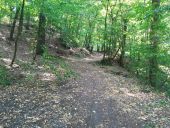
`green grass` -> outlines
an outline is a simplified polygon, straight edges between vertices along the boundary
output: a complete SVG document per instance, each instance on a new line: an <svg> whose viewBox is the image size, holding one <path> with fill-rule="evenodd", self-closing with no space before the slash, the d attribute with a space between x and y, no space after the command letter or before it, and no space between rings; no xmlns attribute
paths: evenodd
<svg viewBox="0 0 170 128"><path fill-rule="evenodd" d="M40 59L38 63L40 64L38 65L42 67L42 68L40 72L42 71L43 72L50 72L55 75L56 81L60 86L61 83L65 83L68 79L77 77L77 75L66 62L63 58L58 57L51 55L46 51ZM35 76L38 71L39 71L37 67L38 66L33 64L33 65L29 63L25 63L20 61L16 62L19 64L22 70L22 71L27 72L29 73L27 74L25 79L23 80L30 81L36 81L36 77Z"/></svg>
<svg viewBox="0 0 170 128"><path fill-rule="evenodd" d="M12 78L9 73L10 72L6 69L7 68L1 65L0 66L0 86L7 86L11 84Z"/></svg>
<svg viewBox="0 0 170 128"><path fill-rule="evenodd" d="M78 76L77 75L70 67L65 61L65 60L59 57L53 56L48 54L44 54L42 62L46 69L51 71L54 75L55 74L57 81L60 83L67 80L68 79L74 77Z"/></svg>
<svg viewBox="0 0 170 128"><path fill-rule="evenodd" d="M144 127L145 128L156 128L155 124L154 124L150 122L150 123L145 124Z"/></svg>

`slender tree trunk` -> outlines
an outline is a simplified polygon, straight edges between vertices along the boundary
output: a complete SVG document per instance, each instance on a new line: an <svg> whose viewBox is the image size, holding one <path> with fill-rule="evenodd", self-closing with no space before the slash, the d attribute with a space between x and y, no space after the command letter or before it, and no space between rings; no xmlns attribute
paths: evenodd
<svg viewBox="0 0 170 128"><path fill-rule="evenodd" d="M159 14L160 0L152 0L152 6L153 14L151 23L150 34L150 50L151 54L150 52L149 64L150 62L149 67L149 80L151 85L153 86L157 86L157 78L158 64L157 59L158 47L159 41L158 26L160 22L159 18Z"/></svg>
<svg viewBox="0 0 170 128"><path fill-rule="evenodd" d="M89 24L88 25L89 29L87 33L86 32L86 37L85 44L84 44L87 50L92 51L93 51L92 37L92 36L94 29L94 19L92 22L92 19L91 21L89 16L89 18L89 23L88 21ZM96 14L95 18L97 16Z"/></svg>
<svg viewBox="0 0 170 128"><path fill-rule="evenodd" d="M29 30L30 25L30 21L31 15L30 17L30 12L28 12L26 16L26 21L27 21L25 26L26 30Z"/></svg>
<svg viewBox="0 0 170 128"><path fill-rule="evenodd" d="M107 0L106 10L105 23L105 28L104 32L105 30L104 35L104 40L103 49L104 53L103 56L103 60L105 60L106 54L106 46L107 32L107 20L109 8L109 0Z"/></svg>
<svg viewBox="0 0 170 128"><path fill-rule="evenodd" d="M39 24L38 33L38 37L36 49L36 54L38 55L42 55L44 52L45 38L45 31L46 19L45 15L41 12L40 11L39 18Z"/></svg>
<svg viewBox="0 0 170 128"><path fill-rule="evenodd" d="M109 1L111 0L107 0L106 10L105 23L105 28L104 32L105 30L104 34L104 38L103 51L104 52L103 55L103 61L105 59L106 55L106 47L107 33L107 20L109 8Z"/></svg>
<svg viewBox="0 0 170 128"><path fill-rule="evenodd" d="M20 7L17 7L14 19L11 27L9 40L14 40L14 38L13 37L16 24L17 19L20 11Z"/></svg>
<svg viewBox="0 0 170 128"><path fill-rule="evenodd" d="M10 13L10 25L12 25L13 21L13 7L11 6L9 7Z"/></svg>
<svg viewBox="0 0 170 128"><path fill-rule="evenodd" d="M21 11L19 22L18 31L17 36L15 42L15 46L13 58L11 63L10 66L12 66L16 58L16 55L18 46L18 42L21 35L23 23L24 12L25 0L23 0Z"/></svg>
<svg viewBox="0 0 170 128"><path fill-rule="evenodd" d="M124 62L123 62L125 54L125 51L126 39L127 25L127 19L123 19L123 36L121 44L121 50L120 61L119 59L120 66L124 67Z"/></svg>

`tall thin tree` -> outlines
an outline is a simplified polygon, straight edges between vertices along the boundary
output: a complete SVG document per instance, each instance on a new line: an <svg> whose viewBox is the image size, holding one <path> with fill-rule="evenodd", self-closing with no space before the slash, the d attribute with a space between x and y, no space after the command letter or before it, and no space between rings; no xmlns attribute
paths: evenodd
<svg viewBox="0 0 170 128"><path fill-rule="evenodd" d="M14 40L14 38L13 37L16 24L18 16L19 16L20 8L20 7L19 5L16 9L15 18L14 16L13 22L11 27L9 40Z"/></svg>
<svg viewBox="0 0 170 128"><path fill-rule="evenodd" d="M106 11L105 20L104 26L105 24L104 34L104 38L103 51L104 52L103 56L103 60L105 60L106 54L106 50L107 36L107 29L108 25L107 27L107 22L109 10L109 4L110 0L107 0L106 7L105 6Z"/></svg>
<svg viewBox="0 0 170 128"><path fill-rule="evenodd" d="M18 31L15 42L15 46L13 58L11 62L10 66L12 66L16 58L16 55L18 46L18 42L22 32L23 21L24 13L25 0L23 0L22 4L20 17L19 22Z"/></svg>
<svg viewBox="0 0 170 128"><path fill-rule="evenodd" d="M125 52L126 38L127 33L126 35L127 29L127 20L125 17L123 20L123 32L121 44L121 48L120 61L119 59L120 66L124 67L122 66L124 66L124 61L123 63L124 60Z"/></svg>
<svg viewBox="0 0 170 128"><path fill-rule="evenodd" d="M150 35L150 52L151 50L149 61L149 79L150 83L152 86L156 86L157 84L157 80L158 64L158 60L157 56L158 52L159 36L158 32L159 30L158 26L160 22L159 10L160 4L160 0L152 0L152 11L153 13L151 22Z"/></svg>

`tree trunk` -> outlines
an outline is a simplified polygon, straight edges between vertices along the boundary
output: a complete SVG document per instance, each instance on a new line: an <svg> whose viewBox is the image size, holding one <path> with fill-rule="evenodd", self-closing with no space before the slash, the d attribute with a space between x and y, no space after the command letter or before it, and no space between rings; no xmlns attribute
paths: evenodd
<svg viewBox="0 0 170 128"><path fill-rule="evenodd" d="M9 40L14 40L14 38L13 37L16 24L17 19L20 11L20 7L19 6L16 10L15 16L11 27L10 35Z"/></svg>
<svg viewBox="0 0 170 128"><path fill-rule="evenodd" d="M13 21L13 6L11 6L9 7L10 13L10 25L12 25Z"/></svg>
<svg viewBox="0 0 170 128"><path fill-rule="evenodd" d="M157 86L157 78L158 64L157 59L158 47L159 41L158 26L160 22L159 17L159 10L158 10L160 6L160 0L152 0L152 8L153 14L151 23L150 34L150 50L151 54L150 52L149 65L149 80L151 85L153 86Z"/></svg>
<svg viewBox="0 0 170 128"><path fill-rule="evenodd" d="M38 33L38 37L36 49L36 54L38 55L42 55L44 52L45 38L45 30L46 20L45 15L41 12L39 15L39 24Z"/></svg>
<svg viewBox="0 0 170 128"><path fill-rule="evenodd" d="M11 63L10 66L12 66L16 58L16 56L18 45L18 41L20 37L22 30L23 22L24 12L25 0L23 0L21 11L19 22L18 31L17 36L15 42L15 46L13 58Z"/></svg>
<svg viewBox="0 0 170 128"><path fill-rule="evenodd" d="M105 23L105 28L104 32L105 30L104 34L104 38L103 51L104 52L103 55L103 60L105 60L106 54L106 46L107 32L107 21L109 8L109 0L107 0L106 10Z"/></svg>
<svg viewBox="0 0 170 128"><path fill-rule="evenodd" d="M123 62L125 54L125 51L126 39L127 25L127 19L123 19L123 36L121 44L121 50L120 61L119 59L120 66L124 67L124 62Z"/></svg>
<svg viewBox="0 0 170 128"><path fill-rule="evenodd" d="M100 47L97 43L97 52L100 52Z"/></svg>
<svg viewBox="0 0 170 128"><path fill-rule="evenodd" d="M29 30L30 24L30 12L28 12L26 16L26 21L27 21L25 26L26 30Z"/></svg>

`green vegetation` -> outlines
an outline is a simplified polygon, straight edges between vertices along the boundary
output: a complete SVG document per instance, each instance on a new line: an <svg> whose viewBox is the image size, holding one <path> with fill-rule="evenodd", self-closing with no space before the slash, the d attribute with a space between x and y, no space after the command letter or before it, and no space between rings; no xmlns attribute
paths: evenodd
<svg viewBox="0 0 170 128"><path fill-rule="evenodd" d="M9 75L9 71L6 69L7 68L1 65L0 66L0 86L7 86L11 84L12 80L11 76Z"/></svg>
<svg viewBox="0 0 170 128"><path fill-rule="evenodd" d="M156 88L163 90L170 88L169 72L163 69L169 69L170 63L169 48L170 34L169 30L170 26L169 22L170 18L170 4L168 0L153 0L149 1L137 0L114 0L116 1L108 0L99 1L93 0L70 0L72 1L64 0L15 0L17 1L9 0L1 0L0 7L0 16L1 24L8 21L4 19L9 19L9 24L11 24L11 34L14 34L13 28L15 28L16 20L19 19L18 34L15 43L15 49L12 65L16 58L17 44L24 25L28 31L32 27L36 28L37 32L36 41L34 61L36 59L36 55L43 55L46 37L49 39L56 37L61 41L63 46L67 48L80 47L84 47L91 52L96 51L103 53L103 59L102 63L108 63L111 59L111 62L116 60L121 66L126 68L147 83Z"/></svg>
<svg viewBox="0 0 170 128"><path fill-rule="evenodd" d="M32 64L19 61L17 63L21 66L22 70L23 71L25 75L25 79L23 80L35 82L35 81L39 82L42 81L37 79L37 74L39 78L43 73L51 73L55 75L55 79L57 83L57 85L63 85L60 83L66 82L68 79L72 78L77 77L77 74L70 68L69 64L67 64L65 60L59 57L58 57L51 55L46 52L45 52L41 58L40 59L39 65L35 64ZM41 70L38 68L40 65L41 69Z"/></svg>
<svg viewBox="0 0 170 128"><path fill-rule="evenodd" d="M75 77L77 76L75 72L71 70L70 66L66 63L64 59L50 55L46 53L45 53L42 58L42 62L45 68L45 69L50 70L54 75L55 73L56 78L58 82L59 83L64 82L70 78Z"/></svg>

